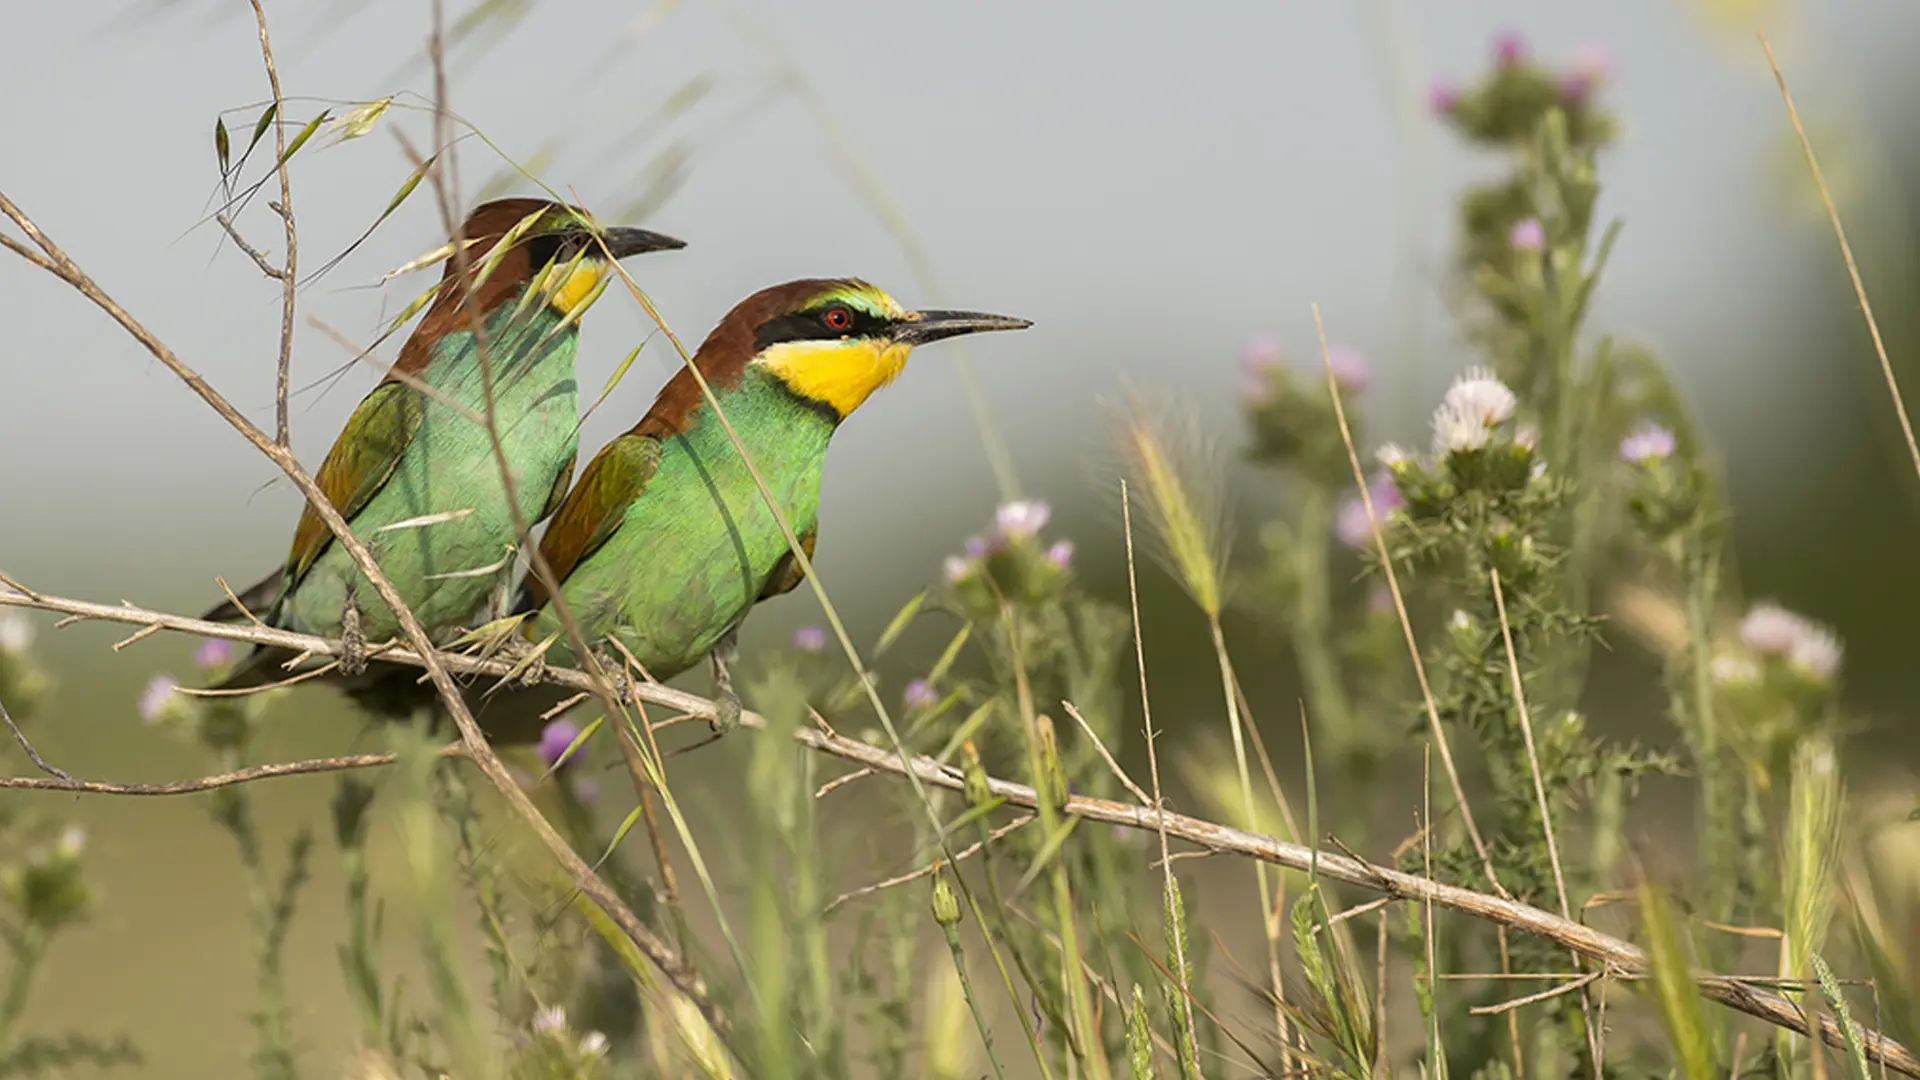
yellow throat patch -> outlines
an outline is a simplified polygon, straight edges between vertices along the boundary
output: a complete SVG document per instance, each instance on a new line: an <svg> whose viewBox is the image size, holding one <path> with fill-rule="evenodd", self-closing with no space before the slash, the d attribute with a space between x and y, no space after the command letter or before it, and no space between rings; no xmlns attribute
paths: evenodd
<svg viewBox="0 0 1920 1080"><path fill-rule="evenodd" d="M564 316L573 313L577 307L589 301L604 276L601 261L589 255L581 259L569 270L564 265L555 267L552 272L556 274L565 273L566 277L551 292L549 304Z"/></svg>
<svg viewBox="0 0 1920 1080"><path fill-rule="evenodd" d="M811 340L784 342L770 347L755 359L798 395L826 404L844 420L875 391L891 383L901 373L912 346L868 339L847 340Z"/></svg>

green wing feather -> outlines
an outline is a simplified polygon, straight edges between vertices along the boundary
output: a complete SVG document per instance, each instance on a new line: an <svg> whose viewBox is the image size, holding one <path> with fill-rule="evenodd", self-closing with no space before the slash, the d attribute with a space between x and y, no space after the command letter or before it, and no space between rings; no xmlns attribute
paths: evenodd
<svg viewBox="0 0 1920 1080"><path fill-rule="evenodd" d="M419 430L427 408L421 392L400 382L386 382L375 388L357 407L333 445L315 477L321 491L349 523L392 477L403 455ZM288 559L283 592L292 591L335 537L311 504L303 507Z"/></svg>
<svg viewBox="0 0 1920 1080"><path fill-rule="evenodd" d="M623 521L626 513L657 472L661 457L661 442L653 436L625 433L611 442L594 457L571 492L563 500L542 540L540 551L556 579L563 582L573 569L607 541ZM520 610L535 610L546 602L545 589L536 577L530 575L519 606Z"/></svg>

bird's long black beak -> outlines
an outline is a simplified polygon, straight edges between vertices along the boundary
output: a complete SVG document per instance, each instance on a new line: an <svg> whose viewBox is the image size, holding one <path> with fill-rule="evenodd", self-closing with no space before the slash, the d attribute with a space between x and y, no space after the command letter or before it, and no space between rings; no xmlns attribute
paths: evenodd
<svg viewBox="0 0 1920 1080"><path fill-rule="evenodd" d="M672 237L642 229L625 227L610 227L603 230L603 239L607 249L615 260L647 252L680 249L686 247L686 242Z"/></svg>
<svg viewBox="0 0 1920 1080"><path fill-rule="evenodd" d="M1032 325L1030 320L976 312L937 310L909 311L902 320L894 324L891 334L895 340L904 344L916 346L943 339L978 332L1026 329Z"/></svg>

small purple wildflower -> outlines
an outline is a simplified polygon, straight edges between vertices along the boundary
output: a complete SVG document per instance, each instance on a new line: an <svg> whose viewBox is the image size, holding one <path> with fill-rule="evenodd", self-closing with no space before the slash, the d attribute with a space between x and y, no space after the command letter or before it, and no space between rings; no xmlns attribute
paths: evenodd
<svg viewBox="0 0 1920 1080"><path fill-rule="evenodd" d="M986 537L980 536L969 536L963 544L963 549L968 557L975 559L982 558L992 553L995 549L995 543Z"/></svg>
<svg viewBox="0 0 1920 1080"><path fill-rule="evenodd" d="M562 759L580 733L579 727L570 721L563 719L557 719L548 723L542 732L539 744L539 754L550 768L559 767L562 763ZM574 759L568 758L569 763Z"/></svg>
<svg viewBox="0 0 1920 1080"><path fill-rule="evenodd" d="M1607 79L1611 73L1613 65L1611 50L1604 43L1590 42L1575 48L1571 70L1573 75L1586 81L1589 86L1597 85Z"/></svg>
<svg viewBox="0 0 1920 1080"><path fill-rule="evenodd" d="M11 610L0 613L0 653L24 654L33 644L35 633L33 624L21 612Z"/></svg>
<svg viewBox="0 0 1920 1080"><path fill-rule="evenodd" d="M1676 449L1676 437L1672 431L1658 425L1649 423L1638 427L1622 439L1618 448L1619 457L1628 463L1639 465L1665 460L1673 455Z"/></svg>
<svg viewBox="0 0 1920 1080"><path fill-rule="evenodd" d="M1046 555L1048 562L1058 569L1064 571L1070 568L1075 546L1071 540L1063 539L1056 542L1047 550Z"/></svg>
<svg viewBox="0 0 1920 1080"><path fill-rule="evenodd" d="M1451 113L1457 106L1461 97L1459 89L1448 81L1436 81L1429 88L1427 96L1428 109L1437 116L1445 116Z"/></svg>
<svg viewBox="0 0 1920 1080"><path fill-rule="evenodd" d="M211 670L225 667L233 659L234 643L226 639L210 638L203 641L197 649L194 656L195 663L203 669Z"/></svg>
<svg viewBox="0 0 1920 1080"><path fill-rule="evenodd" d="M1327 362L1339 387L1348 394L1363 394L1370 386L1373 380L1371 366L1358 351L1343 346L1335 346L1328 349Z"/></svg>
<svg viewBox="0 0 1920 1080"><path fill-rule="evenodd" d="M538 1034L559 1035L567 1030L567 1019L564 1007L555 1005L539 1010L532 1021L532 1027Z"/></svg>
<svg viewBox="0 0 1920 1080"><path fill-rule="evenodd" d="M171 701L173 692L180 685L170 674L159 674L152 677L139 699L138 712L144 723L156 723L162 718Z"/></svg>
<svg viewBox="0 0 1920 1080"><path fill-rule="evenodd" d="M1372 540L1372 522L1369 517L1366 504L1357 494L1346 496L1336 512L1334 531L1337 539L1347 547L1357 549L1366 547ZM1406 505L1390 475L1380 471L1372 477L1368 486L1368 495L1373 507L1373 513L1385 527L1387 516Z"/></svg>
<svg viewBox="0 0 1920 1080"><path fill-rule="evenodd" d="M1494 43L1494 53L1497 63L1503 67L1514 67L1526 60L1527 50L1525 38L1516 31L1504 31L1496 37Z"/></svg>
<svg viewBox="0 0 1920 1080"><path fill-rule="evenodd" d="M1838 636L1826 628L1809 622L1803 629L1802 635L1789 652L1789 663L1797 669L1822 681L1829 681L1838 673L1843 655L1843 647Z"/></svg>
<svg viewBox="0 0 1920 1080"><path fill-rule="evenodd" d="M1376 614L1383 614L1395 612L1395 607L1391 591L1387 586L1377 586L1370 590L1366 598L1366 605L1369 612Z"/></svg>
<svg viewBox="0 0 1920 1080"><path fill-rule="evenodd" d="M1008 540L1027 538L1037 535L1045 526L1050 518L1050 507L1045 501L1036 499L1023 499L1001 505L996 512L996 527L1000 536Z"/></svg>
<svg viewBox="0 0 1920 1080"><path fill-rule="evenodd" d="M1753 606L1739 624L1738 634L1743 643L1756 652L1766 655L1781 655L1790 651L1801 636L1804 619L1776 603L1763 602Z"/></svg>
<svg viewBox="0 0 1920 1080"><path fill-rule="evenodd" d="M1282 354L1278 345L1272 338L1263 336L1249 341L1243 348L1241 354L1242 369L1249 375L1261 375L1280 364L1282 359Z"/></svg>
<svg viewBox="0 0 1920 1080"><path fill-rule="evenodd" d="M948 584L956 584L964 580L971 575L976 564L974 560L956 555L946 557L943 564L943 575Z"/></svg>
<svg viewBox="0 0 1920 1080"><path fill-rule="evenodd" d="M818 626L808 625L797 628L792 635L792 646L803 653L816 654L824 653L828 645L828 636L825 630Z"/></svg>
<svg viewBox="0 0 1920 1080"><path fill-rule="evenodd" d="M1544 227L1537 217L1528 217L1515 223L1510 232L1509 239L1510 246L1516 251L1535 252L1543 250L1545 243Z"/></svg>
<svg viewBox="0 0 1920 1080"><path fill-rule="evenodd" d="M922 709L931 707L939 700L939 696L929 681L923 678L915 678L905 687L903 693L903 701L908 709Z"/></svg>
<svg viewBox="0 0 1920 1080"><path fill-rule="evenodd" d="M592 803L597 799L599 788L597 781L588 777L580 777L574 780L572 789L575 797L580 803Z"/></svg>

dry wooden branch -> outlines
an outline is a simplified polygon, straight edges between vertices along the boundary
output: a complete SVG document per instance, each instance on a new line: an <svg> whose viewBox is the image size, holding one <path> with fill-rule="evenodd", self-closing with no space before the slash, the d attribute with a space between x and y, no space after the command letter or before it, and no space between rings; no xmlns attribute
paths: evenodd
<svg viewBox="0 0 1920 1080"><path fill-rule="evenodd" d="M1402 900L1443 907L1557 943L1600 963L1608 977L1639 978L1650 973L1647 954L1632 943L1532 905L1379 866L1354 856L1309 848L1269 836L1147 806L1072 795L1065 810L1092 821L1178 838L1209 852L1251 857L1305 873L1316 861L1319 876ZM157 623L172 630L307 650L317 655L338 655L340 642L243 624L211 623L125 605L104 605L45 594L0 589L0 605L60 612L72 618L142 625ZM795 729L793 738L808 749L841 758L873 772L915 777L929 785L960 791L966 786L961 770L923 755L905 762L890 750L853 740L818 726ZM1747 979L1710 972L1694 973L1701 995L1725 1006L1804 1035L1808 1032L1806 1014L1790 1000ZM1868 1029L1861 1034L1868 1057L1906 1075L1920 1079L1920 1060L1906 1046ZM632 688L639 697L692 715L712 715L710 700L653 683ZM456 654L436 653L433 658L442 671L505 676L513 665L505 660L480 661ZM1016 807L1038 809L1032 787L989 777L989 791ZM555 667L546 673L550 681L585 690L594 684L587 672ZM1819 1019L1821 1037L1832 1046L1846 1046L1836 1020L1823 1014ZM397 647L381 654L383 660L422 666L420 655ZM742 726L764 730L765 719L749 711L742 715ZM30 786L58 789L59 785L33 777Z"/></svg>

